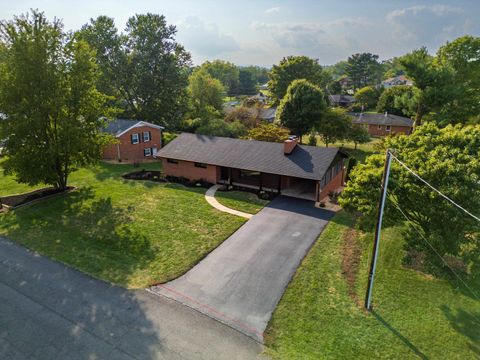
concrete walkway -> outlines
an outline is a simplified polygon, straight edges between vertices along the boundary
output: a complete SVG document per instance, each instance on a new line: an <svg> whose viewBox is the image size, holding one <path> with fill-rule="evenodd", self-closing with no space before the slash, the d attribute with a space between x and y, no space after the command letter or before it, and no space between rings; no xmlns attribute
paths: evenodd
<svg viewBox="0 0 480 360"><path fill-rule="evenodd" d="M276 306L299 264L333 214L327 210L315 208L312 201L279 196L252 218L197 265L181 277L168 283L151 287L152 291L178 301L226 324L242 332L259 341L263 341L263 333Z"/></svg>
<svg viewBox="0 0 480 360"><path fill-rule="evenodd" d="M129 291L91 278L79 272L41 256L0 237L0 359L18 360L41 359L229 359L257 359L262 349L261 345L235 330L176 302L143 290Z"/></svg>
<svg viewBox="0 0 480 360"><path fill-rule="evenodd" d="M215 192L222 186L217 184L209 188L205 194L205 198L208 203L215 208L220 211L228 213L245 218L249 219L253 217L253 215L240 211L229 208L219 203L214 197L215 193Z"/></svg>

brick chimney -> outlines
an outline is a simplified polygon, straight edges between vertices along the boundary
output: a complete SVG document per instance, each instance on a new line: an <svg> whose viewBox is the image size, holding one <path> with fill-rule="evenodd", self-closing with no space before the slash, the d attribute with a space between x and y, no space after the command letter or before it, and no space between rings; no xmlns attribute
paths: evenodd
<svg viewBox="0 0 480 360"><path fill-rule="evenodd" d="M289 139L284 141L284 154L287 155L291 153L294 149L298 142L298 139L295 137L290 137Z"/></svg>

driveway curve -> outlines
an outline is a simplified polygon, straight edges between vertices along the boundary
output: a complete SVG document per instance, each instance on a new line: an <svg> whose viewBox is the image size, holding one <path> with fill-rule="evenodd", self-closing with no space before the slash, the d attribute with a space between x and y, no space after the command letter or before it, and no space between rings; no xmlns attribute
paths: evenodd
<svg viewBox="0 0 480 360"><path fill-rule="evenodd" d="M259 341L263 341L263 333L273 312L285 289L294 274L296 269L333 214L327 210L315 208L313 202L305 200L279 196L252 218L197 265L181 277L168 283L154 286L149 290L180 302L228 325Z"/></svg>

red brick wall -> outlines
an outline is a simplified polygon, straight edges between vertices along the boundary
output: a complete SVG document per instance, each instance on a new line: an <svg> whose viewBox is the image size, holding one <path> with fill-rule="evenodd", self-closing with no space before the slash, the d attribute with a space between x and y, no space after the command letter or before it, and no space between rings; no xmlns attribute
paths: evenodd
<svg viewBox="0 0 480 360"><path fill-rule="evenodd" d="M178 161L178 164L169 163L166 158L162 158L162 167L164 175L169 176L183 177L192 180L203 180L215 184L217 181L217 171L217 166L209 165L205 168L195 167L194 162L184 161Z"/></svg>
<svg viewBox="0 0 480 360"><path fill-rule="evenodd" d="M140 127L134 128L117 138L120 144L112 144L105 147L103 154L103 158L107 160L118 160L118 146L120 149L120 159L123 161L136 161L151 160L152 156L144 157L144 148L152 148L156 147L159 151L162 145L161 140L161 130L147 126L142 126ZM142 133L150 130L151 136L150 142L142 142ZM135 133L140 134L140 142L136 144L131 144L131 135Z"/></svg>
<svg viewBox="0 0 480 360"><path fill-rule="evenodd" d="M385 136L393 134L410 134L411 130L411 127L405 126L391 126L390 131L386 131L386 126L384 125L380 125L381 128L379 130L378 125L368 125L368 131L371 136Z"/></svg>
<svg viewBox="0 0 480 360"><path fill-rule="evenodd" d="M331 181L327 183L323 189L321 189L320 196L320 200L321 200L328 196L329 192L334 190L342 186L343 184L343 178L345 169L342 169Z"/></svg>

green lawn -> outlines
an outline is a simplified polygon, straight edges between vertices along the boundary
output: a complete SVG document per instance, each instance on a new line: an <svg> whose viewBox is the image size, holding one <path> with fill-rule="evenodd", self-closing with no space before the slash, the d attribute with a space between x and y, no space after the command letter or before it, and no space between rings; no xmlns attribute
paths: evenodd
<svg viewBox="0 0 480 360"><path fill-rule="evenodd" d="M302 263L277 308L267 330L266 343L270 348L266 351L275 359L412 359L416 358L431 359L477 359L480 355L480 303L461 289L458 284L453 284L402 267L403 245L400 228L390 228L383 231L373 299L375 310L373 314L366 313L362 308L372 241L372 234L356 235L352 236L361 254L356 283L349 286L343 273L343 266L345 234L352 225L352 218L347 213L340 213L332 220ZM357 304L353 297L357 294ZM475 291L480 292L478 284Z"/></svg>
<svg viewBox="0 0 480 360"><path fill-rule="evenodd" d="M32 187L28 185L24 184L20 184L16 182L14 176L4 174L4 171L1 165L3 161L0 157L0 197L8 195L13 195L35 190L44 187L40 185L38 186Z"/></svg>
<svg viewBox="0 0 480 360"><path fill-rule="evenodd" d="M364 162L367 156L371 154L375 151L375 144L379 143L382 140L379 138L372 138L368 143L362 144L358 144L356 150L353 142L343 141L339 141L329 145L329 147L342 147L346 149L349 154L361 162ZM320 136L317 136L317 146L326 147ZM304 144L308 144L308 135L302 136L302 141Z"/></svg>
<svg viewBox="0 0 480 360"><path fill-rule="evenodd" d="M219 203L230 208L241 211L251 214L255 214L259 212L270 201L266 200L259 199L257 195L249 192L239 191L218 191L215 193L215 197Z"/></svg>
<svg viewBox="0 0 480 360"><path fill-rule="evenodd" d="M102 164L96 167L80 170L72 174L69 184L79 187L74 192L45 200L39 203L0 215L0 235L16 241L47 256L65 263L94 276L126 287L139 288L158 282L164 282L180 275L188 270L244 223L245 219L217 211L204 200L205 188L188 188L175 184L122 180L121 174L135 169L130 165ZM10 184L12 179L2 176L0 180L0 189L4 189L3 183ZM142 168L158 169L159 164L148 164ZM17 186L15 193L23 188Z"/></svg>

